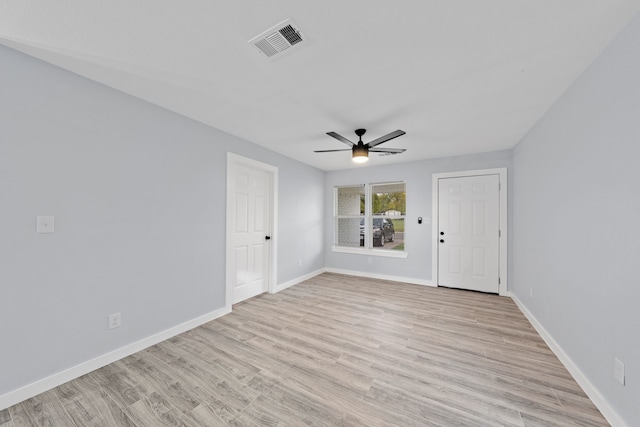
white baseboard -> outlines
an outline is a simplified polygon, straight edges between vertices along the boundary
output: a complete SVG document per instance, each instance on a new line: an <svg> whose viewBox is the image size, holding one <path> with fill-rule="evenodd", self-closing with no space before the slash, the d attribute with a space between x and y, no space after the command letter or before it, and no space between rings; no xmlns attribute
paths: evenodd
<svg viewBox="0 0 640 427"><path fill-rule="evenodd" d="M331 268L326 268L325 271L332 273L349 275L353 276L364 277L383 280L414 284L433 287L437 286L430 280L410 278L398 276L377 274L375 273L347 270Z"/></svg>
<svg viewBox="0 0 640 427"><path fill-rule="evenodd" d="M276 293L310 279L325 272L325 269L320 269L315 271L299 277L281 284L276 285L275 289L273 293Z"/></svg>
<svg viewBox="0 0 640 427"><path fill-rule="evenodd" d="M433 281L388 275L383 275L371 273L331 268L323 268L276 286L274 293L276 293L326 272L362 277L400 282L435 287Z"/></svg>
<svg viewBox="0 0 640 427"><path fill-rule="evenodd" d="M615 427L628 427L628 425L610 405L607 401L592 383L588 379L562 348L554 339L536 318L516 296L510 292L509 295L539 334L580 386L611 425Z"/></svg>
<svg viewBox="0 0 640 427"><path fill-rule="evenodd" d="M230 309L224 307L173 327L92 359L17 389L0 396L0 410L7 408L72 380L135 353L182 333L229 313Z"/></svg>

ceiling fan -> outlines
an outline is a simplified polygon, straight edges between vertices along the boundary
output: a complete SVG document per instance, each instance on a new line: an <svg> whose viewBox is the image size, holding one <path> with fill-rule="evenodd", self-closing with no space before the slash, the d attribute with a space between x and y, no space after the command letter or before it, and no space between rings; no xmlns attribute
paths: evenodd
<svg viewBox="0 0 640 427"><path fill-rule="evenodd" d="M316 153L346 151L352 150L352 161L359 163L367 162L369 152L373 152L391 154L396 154L403 153L407 149L386 148L373 148L392 139L396 138L407 133L399 129L365 144L362 141L362 136L366 133L366 129L356 129L355 132L359 138L359 142L355 143L334 132L327 132L328 135L350 146L350 149L319 150L315 150Z"/></svg>

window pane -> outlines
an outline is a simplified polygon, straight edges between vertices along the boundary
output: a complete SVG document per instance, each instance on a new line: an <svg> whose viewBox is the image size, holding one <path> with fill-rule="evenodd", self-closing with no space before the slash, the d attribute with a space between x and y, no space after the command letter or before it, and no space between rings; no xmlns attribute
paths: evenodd
<svg viewBox="0 0 640 427"><path fill-rule="evenodd" d="M404 238L405 234L404 229L404 216L406 212L406 195L404 183L392 183L390 184L377 184L371 186L372 202L373 222L371 242L372 246L378 249L397 250L404 251Z"/></svg>
<svg viewBox="0 0 640 427"><path fill-rule="evenodd" d="M339 246L356 247L361 246L360 227L360 218L338 218L337 235L337 240L336 244Z"/></svg>
<svg viewBox="0 0 640 427"><path fill-rule="evenodd" d="M338 187L336 194L336 231L335 244L339 246L356 247L362 246L364 242L360 237L360 221L364 214L365 210L365 185L360 186Z"/></svg>
<svg viewBox="0 0 640 427"><path fill-rule="evenodd" d="M365 211L365 195L364 186L358 186L356 187L339 187L337 193L337 215L342 216L351 215L355 216L364 215Z"/></svg>
<svg viewBox="0 0 640 427"><path fill-rule="evenodd" d="M405 215L406 211L406 200L405 183L395 183L393 184L378 184L372 186L372 214L377 215L394 216L396 217Z"/></svg>

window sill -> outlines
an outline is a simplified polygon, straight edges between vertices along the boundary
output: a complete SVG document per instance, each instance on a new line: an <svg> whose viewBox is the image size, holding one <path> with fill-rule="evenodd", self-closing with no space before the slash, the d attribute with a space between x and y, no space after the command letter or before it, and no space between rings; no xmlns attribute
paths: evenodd
<svg viewBox="0 0 640 427"><path fill-rule="evenodd" d="M348 247L332 246L332 252L364 255L373 256L387 257L392 258L407 258L408 254L406 251L399 251L379 249L369 249Z"/></svg>

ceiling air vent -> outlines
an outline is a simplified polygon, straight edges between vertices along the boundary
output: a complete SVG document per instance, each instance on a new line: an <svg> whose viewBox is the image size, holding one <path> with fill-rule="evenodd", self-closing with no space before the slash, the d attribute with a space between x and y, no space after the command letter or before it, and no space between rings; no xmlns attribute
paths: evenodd
<svg viewBox="0 0 640 427"><path fill-rule="evenodd" d="M287 50L293 46L297 45L306 40L292 19L287 19L250 40L248 43L252 44L259 49L262 53L268 57L272 57Z"/></svg>

